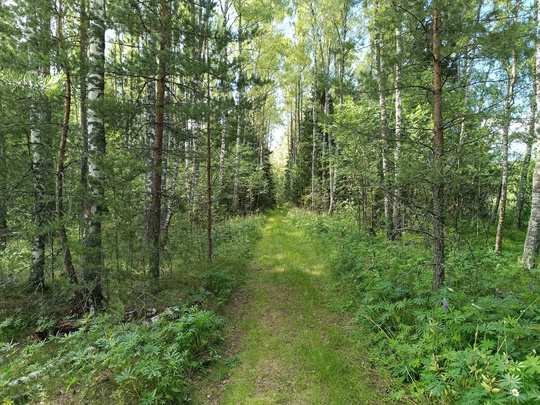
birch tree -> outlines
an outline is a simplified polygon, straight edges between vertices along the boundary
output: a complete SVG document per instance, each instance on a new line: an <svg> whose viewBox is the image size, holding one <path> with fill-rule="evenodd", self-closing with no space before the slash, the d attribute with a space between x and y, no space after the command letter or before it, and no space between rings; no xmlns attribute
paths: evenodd
<svg viewBox="0 0 540 405"><path fill-rule="evenodd" d="M523 267L529 269L537 266L537 258L540 246L540 142L538 142L538 134L540 130L540 122L536 119L535 128L535 132L537 143L536 156L532 182L532 194L531 211L528 224L522 259ZM540 72L540 3L536 0L534 4L535 10L537 14L537 20L535 46L535 66L536 72ZM536 104L540 106L540 77L537 75L534 79L536 82L535 90Z"/></svg>
<svg viewBox="0 0 540 405"><path fill-rule="evenodd" d="M514 101L514 92L517 80L517 67L518 63L517 56L517 51L515 47L512 50L510 67L507 70L508 78L503 119L503 125L501 138L502 148L502 166L501 195L499 205L499 215L496 235L495 250L499 254L502 250L503 229L505 224L508 186L508 175L509 169L508 165L509 135L511 120L511 111ZM519 10L519 1L514 7L512 19L513 24L517 24L517 14Z"/></svg>
<svg viewBox="0 0 540 405"><path fill-rule="evenodd" d="M384 212L387 238L391 240L393 233L392 202L390 175L391 176L389 156L390 155L389 138L388 112L386 98L386 74L383 70L383 62L381 46L382 42L382 36L380 28L377 26L381 23L377 22L379 11L379 2L374 5L375 9L374 14L374 22L375 26L374 31L375 72L378 86L380 120L381 141L382 157L382 185L384 197Z"/></svg>
<svg viewBox="0 0 540 405"><path fill-rule="evenodd" d="M32 100L30 115L30 135L31 165L34 178L34 198L33 217L34 233L32 241L30 271L27 288L31 291L44 289L45 281L45 248L47 233L44 228L49 218L48 214L47 185L50 181L47 175L47 169L49 165L48 147L50 140L50 108L45 91L46 80L50 75L49 49L46 45L51 32L51 12L45 2L39 2L28 6L28 17L27 21L30 40L30 57L40 86Z"/></svg>
<svg viewBox="0 0 540 405"><path fill-rule="evenodd" d="M102 279L104 268L102 245L102 214L104 210L104 184L105 176L104 161L106 150L106 143L103 108L105 79L105 0L90 0L88 10L89 25L88 36L88 165L86 206L83 217L82 254L82 296L84 308L88 309L101 307L103 299L102 286Z"/></svg>

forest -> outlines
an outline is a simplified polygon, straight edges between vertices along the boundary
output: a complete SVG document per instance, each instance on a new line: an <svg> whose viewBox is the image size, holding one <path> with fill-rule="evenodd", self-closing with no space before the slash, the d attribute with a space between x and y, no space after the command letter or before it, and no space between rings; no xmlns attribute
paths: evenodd
<svg viewBox="0 0 540 405"><path fill-rule="evenodd" d="M0 1L0 400L2 404L180 404L308 404L540 404L540 273L537 266L540 243L540 9L539 0L4 0Z"/></svg>

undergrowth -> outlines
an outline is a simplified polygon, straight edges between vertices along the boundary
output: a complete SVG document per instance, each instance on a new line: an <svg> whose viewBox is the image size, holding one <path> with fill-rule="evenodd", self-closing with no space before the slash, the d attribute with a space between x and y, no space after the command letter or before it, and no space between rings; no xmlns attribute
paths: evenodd
<svg viewBox="0 0 540 405"><path fill-rule="evenodd" d="M350 305L354 307L357 321L371 326L382 358L403 388L393 394L394 399L409 398L415 403L460 404L540 404L540 354L537 349L540 332L540 314L538 276L537 271L527 272L520 267L519 258L522 236L511 234L513 239L506 242L507 250L498 257L491 247L474 235L447 235L446 284L436 292L432 292L432 257L429 244L423 236L406 234L401 241L391 242L380 236L373 236L356 228L353 217L346 214L332 217L296 212L291 215L296 224L318 238L323 238L334 248L330 259L333 269L340 274L347 291L351 292Z"/></svg>
<svg viewBox="0 0 540 405"><path fill-rule="evenodd" d="M102 403L111 402L117 404L170 404L189 403L191 398L189 384L195 374L219 357L223 322L217 314L233 291L242 281L255 242L260 236L262 216L254 216L221 223L215 226L215 254L210 265L200 254L199 249L189 249L189 243L202 244L205 234L192 232L189 241L172 234L170 270L163 275L159 294L146 293L146 275L117 273L110 276L109 285L110 294L106 311L102 313L91 313L82 319L67 319L70 290L60 290L58 285L43 295L26 296L14 291L4 297L3 307L0 311L0 404L44 403L49 404ZM76 332L56 336L52 334L45 341L35 341L31 336L35 331L49 329L62 320L69 320Z"/></svg>

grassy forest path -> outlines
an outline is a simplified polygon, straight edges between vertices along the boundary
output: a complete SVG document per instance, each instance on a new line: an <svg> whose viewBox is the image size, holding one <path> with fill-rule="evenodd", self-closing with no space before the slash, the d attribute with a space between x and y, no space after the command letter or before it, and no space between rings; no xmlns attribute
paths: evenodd
<svg viewBox="0 0 540 405"><path fill-rule="evenodd" d="M370 404L388 403L384 393L387 383L369 368L366 333L351 325L351 317L337 313L329 308L339 308L341 298L331 271L325 264L325 246L309 238L291 224L284 211L276 211L268 215L261 238L256 246L253 259L244 284L226 309L226 360L212 370L206 378L197 385L194 402L202 404Z"/></svg>

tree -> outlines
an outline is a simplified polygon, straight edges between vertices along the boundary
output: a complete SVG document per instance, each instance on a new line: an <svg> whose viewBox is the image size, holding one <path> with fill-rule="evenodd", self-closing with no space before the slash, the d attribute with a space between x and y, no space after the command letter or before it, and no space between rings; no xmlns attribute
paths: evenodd
<svg viewBox="0 0 540 405"><path fill-rule="evenodd" d="M88 11L89 16L88 45L88 147L88 181L85 212L83 218L83 227L82 244L83 248L82 261L82 296L84 309L100 308L104 299L102 291L102 277L104 270L104 265L102 247L102 215L105 209L104 202L104 183L105 177L104 160L106 152L106 143L104 118L105 56L105 0L90 0Z"/></svg>
<svg viewBox="0 0 540 405"><path fill-rule="evenodd" d="M444 281L445 277L445 241L444 218L445 205L444 204L444 143L443 120L443 76L441 56L441 12L438 0L434 0L432 7L433 19L432 40L433 62L433 129L434 134L433 143L433 289L437 290Z"/></svg>
<svg viewBox="0 0 540 405"><path fill-rule="evenodd" d="M63 118L60 141L57 156L56 179L56 214L59 225L58 231L59 235L65 268L70 283L77 284L78 280L75 270L69 246L66 228L64 221L64 190L65 160L66 146L69 133L69 126L71 111L71 89L72 85L71 76L71 69L67 62L63 61L62 66L66 77L65 82L64 116ZM60 58L66 57L62 54L63 50L63 26L64 10L60 2L56 11L57 41L58 54Z"/></svg>
<svg viewBox="0 0 540 405"><path fill-rule="evenodd" d="M379 99L380 122L382 153L382 185L384 197L384 212L386 228L386 234L388 239L393 238L394 232L393 228L392 207L393 206L390 184L390 179L391 175L390 168L389 130L388 119L388 112L386 98L386 75L383 71L383 66L381 50L381 41L382 41L380 29L376 26L375 31L374 45L375 51L375 69L377 80ZM377 19L379 11L379 5L377 1L374 6L375 7L374 16L374 24L378 25Z"/></svg>
<svg viewBox="0 0 540 405"><path fill-rule="evenodd" d="M537 142L536 158L534 170L533 174L531 211L528 223L526 238L524 243L524 247L522 261L524 268L529 269L537 266L537 258L540 247L540 142ZM534 4L534 9L537 14L537 20L535 46L535 64L536 72L540 72L540 24L538 23L540 14L540 3L536 0ZM540 77L537 75L534 79L536 82L535 90L536 104L540 106ZM540 128L540 121L536 120L535 134L537 141Z"/></svg>
<svg viewBox="0 0 540 405"><path fill-rule="evenodd" d="M502 243L504 223L505 223L508 187L508 159L509 139L508 139L511 120L511 110L514 100L514 92L517 80L517 52L515 48L512 51L510 69L508 69L508 81L505 102L502 133L502 168L501 195L499 205L499 217L496 236L495 250L499 255L502 250ZM512 20L514 24L517 22L517 16L519 9L519 3L514 5Z"/></svg>
<svg viewBox="0 0 540 405"><path fill-rule="evenodd" d="M45 91L46 81L50 75L49 49L46 44L51 32L51 14L46 3L41 1L28 7L29 17L27 24L31 40L29 45L31 57L32 69L38 77L41 87L33 98L30 115L30 149L32 153L32 161L31 165L34 178L34 200L33 217L34 233L31 251L31 261L28 287L30 291L43 290L45 286L45 246L47 237L46 224L50 221L49 206L50 190L46 190L50 182L48 175L51 160L47 149L50 145L51 117L50 107Z"/></svg>
<svg viewBox="0 0 540 405"><path fill-rule="evenodd" d="M152 185L151 207L149 219L149 227L151 248L150 261L150 273L156 286L159 279L160 271L161 231L161 205L162 183L162 165L163 145L165 97L166 75L166 63L164 57L168 41L166 32L167 4L165 0L161 0L159 7L159 13L161 22L158 69L157 84L156 119L155 138L153 144Z"/></svg>

